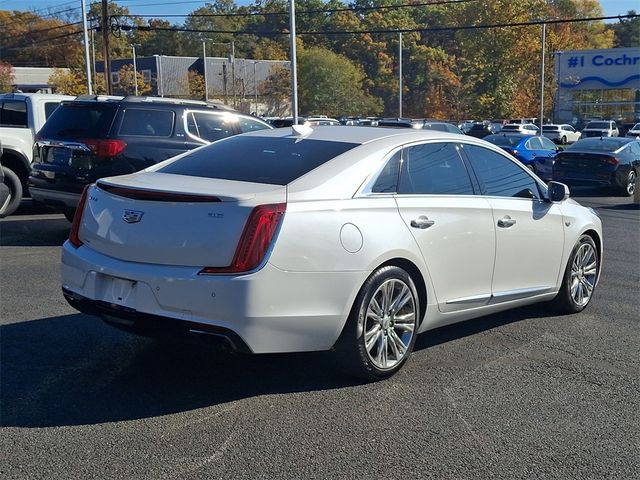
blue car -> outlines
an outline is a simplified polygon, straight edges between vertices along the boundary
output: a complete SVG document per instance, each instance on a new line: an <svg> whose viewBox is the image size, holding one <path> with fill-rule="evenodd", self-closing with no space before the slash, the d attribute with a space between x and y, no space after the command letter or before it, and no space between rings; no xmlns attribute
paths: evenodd
<svg viewBox="0 0 640 480"><path fill-rule="evenodd" d="M546 181L552 180L552 173L556 155L559 149L552 141L543 136L535 136L523 134L500 133L484 137L484 140L488 141L500 147L515 157L523 164L533 171L541 178Z"/></svg>

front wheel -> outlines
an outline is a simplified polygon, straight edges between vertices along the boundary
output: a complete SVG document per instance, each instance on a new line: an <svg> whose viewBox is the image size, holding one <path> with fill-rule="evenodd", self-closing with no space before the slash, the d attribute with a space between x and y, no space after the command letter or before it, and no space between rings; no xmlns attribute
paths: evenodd
<svg viewBox="0 0 640 480"><path fill-rule="evenodd" d="M599 273L599 262L596 246L592 238L588 235L582 235L573 249L566 268L561 288L555 300L555 304L562 313L576 313L582 311L588 304L591 300Z"/></svg>
<svg viewBox="0 0 640 480"><path fill-rule="evenodd" d="M7 200L4 205L0 205L0 219L10 215L15 212L20 205L22 199L23 191L22 184L19 177L10 169L6 167L1 167L4 177L4 183L9 188L10 196Z"/></svg>
<svg viewBox="0 0 640 480"><path fill-rule="evenodd" d="M343 369L357 376L372 380L388 378L398 371L408 359L414 346L417 333L420 307L416 288L409 274L400 267L386 266L375 271L366 281L357 297L344 330L336 346L336 353Z"/></svg>

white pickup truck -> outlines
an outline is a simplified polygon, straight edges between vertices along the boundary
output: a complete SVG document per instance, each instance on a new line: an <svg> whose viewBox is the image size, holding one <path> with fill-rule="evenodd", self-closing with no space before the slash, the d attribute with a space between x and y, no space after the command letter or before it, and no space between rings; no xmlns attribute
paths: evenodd
<svg viewBox="0 0 640 480"><path fill-rule="evenodd" d="M44 124L49 115L55 110L60 102L64 100L73 100L73 96L29 93L0 94L0 138L3 148L0 161L4 175L4 184L8 186L11 193L11 199L2 211L2 216L11 215L19 205L26 187L32 161L34 137Z"/></svg>

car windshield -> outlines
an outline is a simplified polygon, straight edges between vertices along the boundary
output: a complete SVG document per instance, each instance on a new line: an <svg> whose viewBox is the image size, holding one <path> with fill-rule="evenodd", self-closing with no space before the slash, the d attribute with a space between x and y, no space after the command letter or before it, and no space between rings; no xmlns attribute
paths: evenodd
<svg viewBox="0 0 640 480"><path fill-rule="evenodd" d="M161 168L157 172L200 177L269 184L285 185L341 154L359 145L355 143L336 142L286 137L270 137L236 136L219 141L195 151Z"/></svg>
<svg viewBox="0 0 640 480"><path fill-rule="evenodd" d="M501 146L515 146L519 144L522 139L522 137L514 135L491 135L483 139L496 145Z"/></svg>
<svg viewBox="0 0 640 480"><path fill-rule="evenodd" d="M611 127L610 126L609 122L589 122L585 128L590 129L608 129Z"/></svg>
<svg viewBox="0 0 640 480"><path fill-rule="evenodd" d="M566 150L600 151L607 152L614 152L623 147L632 140L631 139L617 138L602 138L594 137L581 140L568 147Z"/></svg>
<svg viewBox="0 0 640 480"><path fill-rule="evenodd" d="M51 115L40 132L41 137L47 139L64 139L71 138L76 139L88 137L89 138L106 138L109 134L113 120L117 110L117 105L106 103L93 103L91 104L70 102L61 104Z"/></svg>

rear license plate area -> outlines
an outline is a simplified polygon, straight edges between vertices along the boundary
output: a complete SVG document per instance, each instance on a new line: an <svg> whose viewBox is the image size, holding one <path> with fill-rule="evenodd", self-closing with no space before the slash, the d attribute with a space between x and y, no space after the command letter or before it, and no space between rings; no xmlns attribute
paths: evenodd
<svg viewBox="0 0 640 480"><path fill-rule="evenodd" d="M72 150L62 147L53 147L48 150L47 155L47 162L58 165L69 165L73 154Z"/></svg>
<svg viewBox="0 0 640 480"><path fill-rule="evenodd" d="M100 287L102 300L108 303L123 306L127 306L131 308L135 308L136 281L108 275L100 274Z"/></svg>

